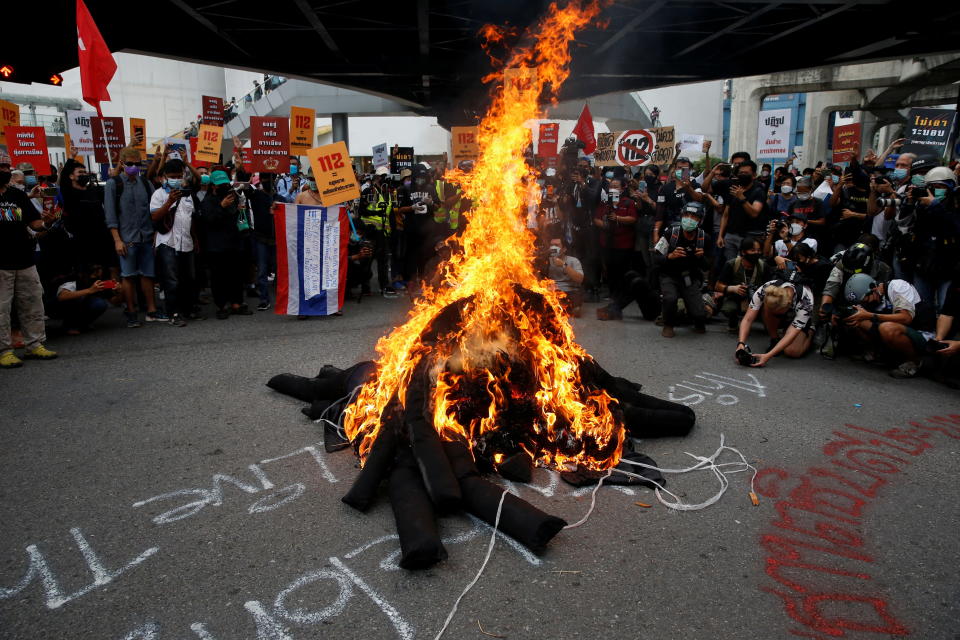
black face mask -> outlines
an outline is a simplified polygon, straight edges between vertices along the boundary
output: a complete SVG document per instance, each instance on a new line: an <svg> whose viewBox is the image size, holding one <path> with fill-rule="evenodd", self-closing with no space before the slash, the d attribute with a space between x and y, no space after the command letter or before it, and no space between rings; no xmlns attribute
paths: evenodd
<svg viewBox="0 0 960 640"><path fill-rule="evenodd" d="M753 177L748 175L738 175L737 180L740 186L744 186L745 187L750 185L753 181Z"/></svg>
<svg viewBox="0 0 960 640"><path fill-rule="evenodd" d="M655 176L649 175L645 176L644 180L648 186L653 186L657 183L657 179Z"/></svg>
<svg viewBox="0 0 960 640"><path fill-rule="evenodd" d="M742 259L752 263L756 263L760 257L760 253L742 253Z"/></svg>
<svg viewBox="0 0 960 640"><path fill-rule="evenodd" d="M230 193L231 189L230 185L226 184L224 185L220 185L216 186L216 190L215 191L217 195L221 198L225 197Z"/></svg>
<svg viewBox="0 0 960 640"><path fill-rule="evenodd" d="M81 174L76 179L77 184L81 186L86 186L89 184L91 177L89 174Z"/></svg>
<svg viewBox="0 0 960 640"><path fill-rule="evenodd" d="M12 172L8 171L2 171L0 174L0 187L6 187L9 183L12 177Z"/></svg>

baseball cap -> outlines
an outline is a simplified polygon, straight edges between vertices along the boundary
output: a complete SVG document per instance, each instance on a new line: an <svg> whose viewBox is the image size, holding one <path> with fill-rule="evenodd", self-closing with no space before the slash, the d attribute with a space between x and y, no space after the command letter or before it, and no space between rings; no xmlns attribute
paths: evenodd
<svg viewBox="0 0 960 640"><path fill-rule="evenodd" d="M217 185L230 184L231 181L227 173L223 171L218 170L211 173L211 184Z"/></svg>

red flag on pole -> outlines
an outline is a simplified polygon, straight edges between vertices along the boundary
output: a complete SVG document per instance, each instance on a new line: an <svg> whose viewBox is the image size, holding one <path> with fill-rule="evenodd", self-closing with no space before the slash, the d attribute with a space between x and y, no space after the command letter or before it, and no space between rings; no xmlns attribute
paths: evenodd
<svg viewBox="0 0 960 640"><path fill-rule="evenodd" d="M90 13L82 0L77 0L76 6L77 12L78 51L83 100L95 107L98 113L102 117L100 101L111 101L107 86L116 72L117 66Z"/></svg>
<svg viewBox="0 0 960 640"><path fill-rule="evenodd" d="M593 122L591 113L586 103L572 132L578 139L586 145L583 150L585 155L590 155L596 150L596 141Z"/></svg>

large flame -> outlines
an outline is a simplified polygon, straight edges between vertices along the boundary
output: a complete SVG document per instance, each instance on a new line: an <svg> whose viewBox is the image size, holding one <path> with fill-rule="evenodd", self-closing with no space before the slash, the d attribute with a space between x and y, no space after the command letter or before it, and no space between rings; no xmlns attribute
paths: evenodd
<svg viewBox="0 0 960 640"><path fill-rule="evenodd" d="M374 442L386 407L395 396L403 405L414 369L423 358L428 358L432 371L433 424L443 438L464 437L475 447L480 437L499 428L509 394L527 393L532 407L525 428L533 437L517 444L540 465L560 468L572 463L599 470L618 464L624 437L623 423L614 416L616 402L605 392L582 382L579 365L590 357L575 341L573 331L552 283L539 277L533 265L534 237L525 227L525 214L533 176L523 157L530 138L524 122L544 116L539 103L541 92L555 93L569 74L570 48L575 32L590 23L600 11L598 5L572 2L562 9L553 3L532 37L531 46L513 51L504 64L529 83L519 88L503 82L503 73L495 72L484 81L498 80L491 107L479 126L480 157L470 174L450 170L444 178L458 183L473 206L467 214L469 223L459 240L461 246L444 265L442 285L425 289L404 323L378 342L377 376L363 387L345 413L345 429L363 461ZM461 425L458 404L465 401L457 387L466 380L486 385L488 405L483 417ZM464 304L460 325L449 340L424 343L420 337L445 308L458 301ZM482 33L489 43L503 37L504 32L486 26ZM522 357L525 371L511 369L512 358ZM504 452L492 456L499 462Z"/></svg>

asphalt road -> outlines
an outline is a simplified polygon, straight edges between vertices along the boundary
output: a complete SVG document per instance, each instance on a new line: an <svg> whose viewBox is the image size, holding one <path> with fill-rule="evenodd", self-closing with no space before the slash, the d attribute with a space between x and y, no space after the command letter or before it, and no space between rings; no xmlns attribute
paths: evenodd
<svg viewBox="0 0 960 640"><path fill-rule="evenodd" d="M351 453L324 454L320 429L299 413L301 402L271 392L263 383L280 371L312 375L324 362L344 366L373 356L375 341L407 312L405 300L369 299L347 308L344 317L297 321L268 314L170 327L121 328L119 312L112 309L91 334L49 341L62 358L0 373L3 389L0 417L0 638L229 640L433 638L485 554L490 529L463 516L441 520L450 558L429 571L411 573L398 568L392 511L385 501L361 515L339 502L356 473ZM607 370L644 383L646 392L695 404L699 423L687 439L643 442L642 449L664 467L692 465L685 451L709 457L721 436L761 469L759 507L748 499L750 474L731 474L729 490L717 504L699 512L669 512L647 488L628 493L604 486L588 523L558 535L540 559L500 537L484 575L461 604L445 638L486 638L480 631L509 638L879 638L956 639L960 614L958 472L960 425L926 419L960 413L960 396L928 380L895 381L879 368L812 357L748 371L732 362L733 340L716 324L705 337L680 329L675 340L661 339L658 328L631 316L620 323L600 323L590 317L575 322L578 338ZM516 486L521 497L572 522L582 518L591 500L546 471L537 470L533 486ZM692 503L708 499L719 485L711 472L669 476L669 487Z"/></svg>

